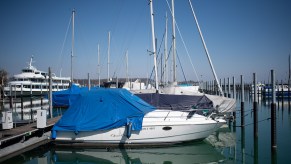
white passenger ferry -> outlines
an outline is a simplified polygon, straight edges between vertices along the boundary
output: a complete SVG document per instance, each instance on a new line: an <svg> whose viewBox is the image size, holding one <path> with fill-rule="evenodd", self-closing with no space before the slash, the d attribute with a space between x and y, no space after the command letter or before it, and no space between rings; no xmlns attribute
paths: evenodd
<svg viewBox="0 0 291 164"><path fill-rule="evenodd" d="M6 96L11 96L15 97L20 96L26 96L30 95L37 96L47 94L49 90L49 74L46 72L41 71L37 69L32 64L33 57L31 57L29 64L28 62L28 67L22 69L22 73L14 75L13 77L8 84L8 86L4 88L4 92ZM60 91L66 89L68 89L70 84L70 77L57 77L53 72L52 75L52 91Z"/></svg>

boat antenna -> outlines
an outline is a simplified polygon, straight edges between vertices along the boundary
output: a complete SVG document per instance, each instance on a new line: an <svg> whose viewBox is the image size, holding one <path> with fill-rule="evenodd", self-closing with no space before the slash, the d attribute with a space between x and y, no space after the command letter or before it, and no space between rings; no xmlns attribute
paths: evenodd
<svg viewBox="0 0 291 164"><path fill-rule="evenodd" d="M152 1L154 0L150 0L149 3L150 3L150 7L151 21L152 36L152 40L153 52L152 52L154 57L154 61L155 73L155 78L156 92L158 93L159 88L158 77L157 66L156 51L155 37L154 24L154 20L153 7L153 3Z"/></svg>
<svg viewBox="0 0 291 164"><path fill-rule="evenodd" d="M30 59L29 66L30 69L32 66L33 58L33 54Z"/></svg>
<svg viewBox="0 0 291 164"><path fill-rule="evenodd" d="M207 57L212 70L213 75L218 86L219 91L222 97L224 94L220 85L220 81L219 83L215 70L210 57L207 47L202 34L198 21L196 16L192 5L191 0L189 0L189 2L192 12L193 15L197 26L198 32L199 30L200 37L202 41Z"/></svg>

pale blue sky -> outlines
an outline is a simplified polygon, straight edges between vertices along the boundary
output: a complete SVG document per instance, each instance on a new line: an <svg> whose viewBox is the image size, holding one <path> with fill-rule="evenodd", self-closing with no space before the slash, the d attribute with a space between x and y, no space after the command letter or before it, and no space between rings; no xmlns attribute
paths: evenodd
<svg viewBox="0 0 291 164"><path fill-rule="evenodd" d="M153 60L146 50L152 50L151 43L150 10L147 0L87 0L83 1L69 0L52 0L48 1L28 0L1 0L0 5L0 67L8 71L10 76L19 72L22 68L26 66L30 56L34 55L34 64L38 69L47 71L49 66L58 75L62 69L62 76L70 76L71 30L70 26L63 50L63 43L73 8L76 8L75 23L75 39L74 78L86 78L89 72L92 78L97 78L97 44L100 43L101 61L101 78L107 78L107 54L108 32L111 31L111 59L110 70L111 77L115 71L118 77L125 77L125 62L124 57L127 49L129 56L129 73L131 77L145 77L151 72ZM191 0L194 8L217 74L220 79L234 76L238 78L242 74L250 81L252 77L252 73L256 72L259 81L267 81L270 76L270 70L275 69L278 80L286 80L288 76L288 56L291 52L291 1L287 0L276 1L272 0ZM204 80L213 79L208 62L201 43L193 17L187 0L180 0L175 2L175 10L176 20L198 74ZM154 0L155 28L159 47L161 43L165 28L165 17L166 11L170 15L166 0ZM177 49L187 80L197 80L195 76L177 30ZM171 18L168 20L168 47L170 47L171 29ZM183 81L182 73L178 62L178 80Z"/></svg>

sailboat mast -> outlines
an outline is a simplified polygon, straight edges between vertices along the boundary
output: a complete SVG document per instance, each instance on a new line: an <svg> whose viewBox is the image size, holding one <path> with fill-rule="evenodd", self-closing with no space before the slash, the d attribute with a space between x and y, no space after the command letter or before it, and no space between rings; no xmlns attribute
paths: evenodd
<svg viewBox="0 0 291 164"><path fill-rule="evenodd" d="M127 82L129 82L129 78L128 69L128 49L126 52L126 74Z"/></svg>
<svg viewBox="0 0 291 164"><path fill-rule="evenodd" d="M71 58L71 83L73 83L73 64L74 50L74 21L75 13L75 9L73 9L72 14L72 43Z"/></svg>
<svg viewBox="0 0 291 164"><path fill-rule="evenodd" d="M200 37L202 41L207 57L212 70L213 75L218 86L220 94L221 94L222 97L224 94L221 87L220 82L218 80L215 70L210 57L207 47L202 34L198 21L195 14L194 10L192 6L191 0L189 0L189 3L192 10L192 13L194 17L197 27L198 31L199 31Z"/></svg>
<svg viewBox="0 0 291 164"><path fill-rule="evenodd" d="M291 76L290 72L291 74L290 70L291 72L290 67L290 55L289 53L288 66L289 66L288 73L288 99L290 100L290 95L289 97L290 91L290 79L291 81L290 77L291 79L290 75ZM289 102L290 102L291 101L289 101Z"/></svg>
<svg viewBox="0 0 291 164"><path fill-rule="evenodd" d="M100 89L100 54L99 43L97 47L98 51L98 85Z"/></svg>
<svg viewBox="0 0 291 164"><path fill-rule="evenodd" d="M167 42L168 28L167 30L168 20L167 13L166 11L166 15L165 30L165 35L164 50L164 77L163 75L164 79L164 80L165 85L168 81L167 76L168 76L167 65Z"/></svg>
<svg viewBox="0 0 291 164"><path fill-rule="evenodd" d="M152 42L153 52L154 60L155 74L155 78L156 92L158 92L159 88L158 77L157 66L156 51L155 38L154 23L153 5L153 1L152 3L153 0L150 0L150 7L151 21L152 37Z"/></svg>
<svg viewBox="0 0 291 164"><path fill-rule="evenodd" d="M172 33L173 37L172 35L173 47L173 82L174 84L177 82L176 65L176 42L175 27L175 19L174 12L175 14L174 9L174 0L172 0L172 25L173 35Z"/></svg>
<svg viewBox="0 0 291 164"><path fill-rule="evenodd" d="M107 79L108 83L110 81L110 77L109 73L110 75L109 71L110 73L109 67L110 69L110 32L109 30L108 37L108 57L107 70L108 71L107 74Z"/></svg>

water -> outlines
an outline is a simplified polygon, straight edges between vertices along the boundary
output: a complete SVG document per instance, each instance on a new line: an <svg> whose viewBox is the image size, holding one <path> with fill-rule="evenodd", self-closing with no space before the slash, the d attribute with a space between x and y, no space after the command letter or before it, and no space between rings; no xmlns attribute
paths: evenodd
<svg viewBox="0 0 291 164"><path fill-rule="evenodd" d="M180 163L262 163L266 164L271 163L289 163L291 160L291 144L290 140L291 134L291 116L290 107L287 101L277 103L276 113L277 117L277 151L274 153L271 152L271 123L270 119L271 114L270 103L259 100L258 105L258 138L254 140L253 133L253 114L252 112L253 104L250 98L246 95L245 108L245 128L239 127L240 123L240 111L237 111L237 118L235 123L230 123L204 140L199 142L191 142L169 147L159 148L124 149L84 149L60 148L50 144L42 146L27 152L21 154L3 162L4 163L29 163L33 164L40 163L137 163L156 164L160 163L165 164ZM54 109L54 116L63 112L60 110ZM237 103L237 110L240 110L240 101L238 98Z"/></svg>

